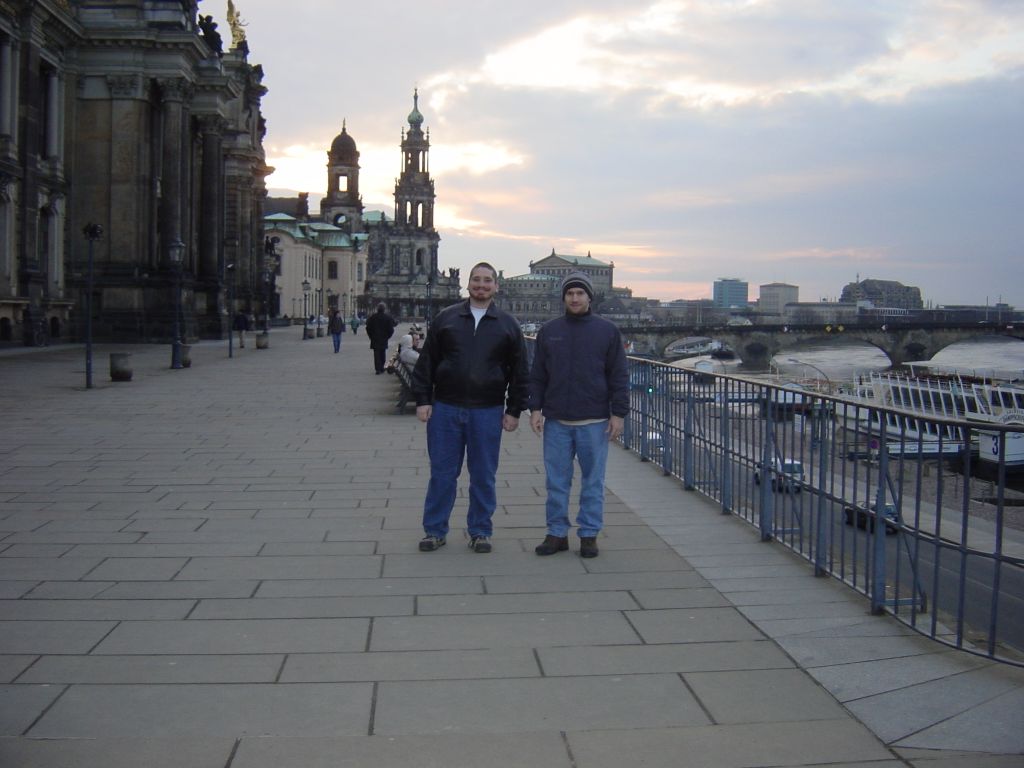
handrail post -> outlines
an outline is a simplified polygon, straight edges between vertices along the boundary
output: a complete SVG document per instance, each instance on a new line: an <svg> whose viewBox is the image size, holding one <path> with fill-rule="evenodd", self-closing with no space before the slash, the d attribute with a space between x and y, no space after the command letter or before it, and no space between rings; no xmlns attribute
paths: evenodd
<svg viewBox="0 0 1024 768"><path fill-rule="evenodd" d="M723 513L731 513L733 509L731 439L731 430L729 400L729 380L724 378L716 380L722 382L722 399L720 405L720 423L722 448L721 473L721 500Z"/></svg>
<svg viewBox="0 0 1024 768"><path fill-rule="evenodd" d="M831 520L826 519L827 511L830 506L826 504L826 486L829 475L827 462L828 458L828 439L829 432L826 418L830 418L830 409L826 408L826 401L822 401L811 407L816 409L815 420L818 425L819 432L818 449L818 477L815 551L814 556L815 576L824 576L828 574L828 559L832 529Z"/></svg>
<svg viewBox="0 0 1024 768"><path fill-rule="evenodd" d="M886 600L886 526L884 510L885 506L886 480L888 476L888 462L889 458L885 419L881 420L879 442L879 458L878 481L875 497L873 516L867 519L873 520L873 525L870 529L873 553L871 579L871 611L874 615L883 613Z"/></svg>
<svg viewBox="0 0 1024 768"><path fill-rule="evenodd" d="M771 541L774 537L774 492L771 487L772 483L771 473L774 467L773 461L774 445L774 419L775 415L773 397L767 397L765 410L766 414L764 436L761 459L760 476L761 507L759 517L760 536L762 541Z"/></svg>

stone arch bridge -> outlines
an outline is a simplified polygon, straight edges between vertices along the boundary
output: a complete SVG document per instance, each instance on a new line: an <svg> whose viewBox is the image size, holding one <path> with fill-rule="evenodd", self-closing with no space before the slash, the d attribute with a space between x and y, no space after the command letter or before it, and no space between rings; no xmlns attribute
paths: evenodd
<svg viewBox="0 0 1024 768"><path fill-rule="evenodd" d="M753 371L768 370L771 358L786 349L810 342L857 340L876 347L886 354L893 366L916 360L929 360L940 350L954 343L986 336L1004 336L1024 340L1024 325L989 322L966 324L938 323L889 322L876 324L836 324L721 326L620 324L619 328L625 341L632 342L635 354L644 354L663 359L670 344L687 337L704 336L728 346L742 361L742 368Z"/></svg>

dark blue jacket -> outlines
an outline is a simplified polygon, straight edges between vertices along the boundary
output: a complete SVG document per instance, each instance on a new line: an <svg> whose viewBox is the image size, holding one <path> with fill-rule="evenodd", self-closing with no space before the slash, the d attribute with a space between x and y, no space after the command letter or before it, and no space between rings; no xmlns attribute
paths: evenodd
<svg viewBox="0 0 1024 768"><path fill-rule="evenodd" d="M606 419L611 415L626 417L629 411L629 400L627 362L620 332L614 324L602 317L589 313L581 316L565 315L545 323L538 333L530 379L530 411L541 410L545 417L565 421L578 421L592 419Z"/></svg>
<svg viewBox="0 0 1024 768"><path fill-rule="evenodd" d="M505 405L505 413L517 418L526 407L528 368L524 338L518 322L509 314L491 304L477 326L467 300L442 310L431 323L412 376L412 389L417 405L427 405L437 401L464 408L478 408Z"/></svg>

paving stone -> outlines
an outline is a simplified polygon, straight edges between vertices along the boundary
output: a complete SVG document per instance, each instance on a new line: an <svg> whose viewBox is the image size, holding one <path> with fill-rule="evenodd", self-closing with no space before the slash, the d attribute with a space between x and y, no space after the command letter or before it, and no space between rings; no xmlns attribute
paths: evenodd
<svg viewBox="0 0 1024 768"><path fill-rule="evenodd" d="M298 618L323 618L410 615L414 614L414 598L410 596L397 596L348 597L310 597L231 599L207 599L202 601L190 615L189 619Z"/></svg>
<svg viewBox="0 0 1024 768"><path fill-rule="evenodd" d="M360 618L340 619L292 619L167 621L121 622L92 653L100 654L234 654L257 653L297 653L362 650L365 646L369 620Z"/></svg>
<svg viewBox="0 0 1024 768"><path fill-rule="evenodd" d="M29 731L29 737L50 739L129 738L145 732L150 738L237 737L249 735L327 736L368 733L373 686L366 683L326 683L313 686L304 684L274 685L248 684L226 685L132 685L72 686Z"/></svg>
<svg viewBox="0 0 1024 768"><path fill-rule="evenodd" d="M0 683L7 683L12 681L38 658L33 655L0 655Z"/></svg>
<svg viewBox="0 0 1024 768"><path fill-rule="evenodd" d="M243 738L231 764L233 768L279 768L283 766L301 766L305 768L365 768L370 765L390 768L478 768L489 765L505 768L572 768L573 764L561 734L541 731L525 738L520 734L489 734L486 739L468 739L462 735L378 736L321 739L317 738L295 739L281 737Z"/></svg>
<svg viewBox="0 0 1024 768"><path fill-rule="evenodd" d="M755 766L809 766L817 764L837 766L866 761L887 761L893 756L863 726L848 718L837 720L823 720L806 723L766 723L680 728L653 728L642 730L593 730L583 733L569 732L567 738L578 768L618 768L641 765L645 768L679 768L682 755L689 765L719 768L751 768Z"/></svg>
<svg viewBox="0 0 1024 768"><path fill-rule="evenodd" d="M689 608L652 611L631 611L626 613L627 617L647 643L681 643L736 640L756 640L765 637L734 608Z"/></svg>
<svg viewBox="0 0 1024 768"><path fill-rule="evenodd" d="M119 581L166 581L176 576L189 561L187 557L134 557L130 558L108 558L104 560L94 569L90 571L87 578L100 580Z"/></svg>
<svg viewBox="0 0 1024 768"><path fill-rule="evenodd" d="M694 588L690 589L667 589L633 590L632 594L643 609L650 609L709 607L722 607L731 606L730 602L716 590L709 588Z"/></svg>
<svg viewBox="0 0 1024 768"><path fill-rule="evenodd" d="M43 656L19 679L19 683L76 684L140 684L273 682L284 661L284 655L235 654L231 655L169 655L151 656L139 655Z"/></svg>
<svg viewBox="0 0 1024 768"><path fill-rule="evenodd" d="M270 579L349 578L364 578L379 575L381 566L381 558L374 556L348 556L262 557L212 558L194 558L187 563L175 577L181 580L231 579Z"/></svg>
<svg viewBox="0 0 1024 768"><path fill-rule="evenodd" d="M580 730L603 728L654 728L672 725L704 724L708 719L676 675L641 675L633 676L566 678L561 679L505 680L500 686L488 681L439 681L380 683L373 732L380 735L514 732Z"/></svg>
<svg viewBox="0 0 1024 768"><path fill-rule="evenodd" d="M235 739L226 737L197 738L193 737L186 740L178 738L160 740L143 738L125 739L89 739L57 740L0 738L0 765L22 768L138 768L142 766L149 768L224 768L235 747Z"/></svg>
<svg viewBox="0 0 1024 768"><path fill-rule="evenodd" d="M599 643L614 644L641 642L636 633L620 613L615 612L583 613L487 615L388 617L375 620L369 650L425 650L489 648L515 648Z"/></svg>
<svg viewBox="0 0 1024 768"><path fill-rule="evenodd" d="M655 645L632 645L576 646L556 648L540 648L535 651L546 676L567 676L595 674L598 670L602 674L632 674L699 671L710 670L742 670L792 668L792 662L775 644L765 640L741 641Z"/></svg>
<svg viewBox="0 0 1024 768"><path fill-rule="evenodd" d="M41 654L86 653L102 639L117 623L110 621L24 621L0 621L0 654Z"/></svg>
<svg viewBox="0 0 1024 768"><path fill-rule="evenodd" d="M537 677L540 673L536 658L530 649L506 648L499 653L489 650L375 652L338 654L293 654L289 656L280 677L282 682L438 680L495 679Z"/></svg>
<svg viewBox="0 0 1024 768"><path fill-rule="evenodd" d="M455 577L355 579L285 580L268 580L261 582L256 596L261 598L284 597L361 596L380 595L415 595L480 594L484 588L480 577L468 576Z"/></svg>
<svg viewBox="0 0 1024 768"><path fill-rule="evenodd" d="M0 600L0 616L7 620L45 620L49 619L70 621L87 620L102 621L172 619L183 619L196 604L190 600L73 600L37 599Z"/></svg>
<svg viewBox="0 0 1024 768"><path fill-rule="evenodd" d="M604 591L600 592L551 593L547 594L507 595L421 596L417 601L417 615L450 614L525 613L610 611L636 609L640 605L626 592Z"/></svg>
<svg viewBox="0 0 1024 768"><path fill-rule="evenodd" d="M484 578L488 593L526 593L531 592L619 590L704 587L708 585L698 573L690 571L664 571L655 573L593 574L562 575L502 576L489 575Z"/></svg>
<svg viewBox="0 0 1024 768"><path fill-rule="evenodd" d="M25 732L39 716L64 690L59 686L14 684L16 685L0 685L0 737L16 736Z"/></svg>
<svg viewBox="0 0 1024 768"><path fill-rule="evenodd" d="M82 577L97 567L102 561L95 558L85 558L65 557L61 558L0 558L0 581L74 580Z"/></svg>
<svg viewBox="0 0 1024 768"><path fill-rule="evenodd" d="M251 597L261 583L255 580L229 580L154 582L119 582L103 590L101 596L105 599L124 599L161 600L217 598L240 598Z"/></svg>
<svg viewBox="0 0 1024 768"><path fill-rule="evenodd" d="M803 722L826 719L841 719L846 714L841 706L804 671L797 669L776 669L754 670L745 669L729 671L688 672L685 676L686 682L716 723L724 724L799 721Z"/></svg>

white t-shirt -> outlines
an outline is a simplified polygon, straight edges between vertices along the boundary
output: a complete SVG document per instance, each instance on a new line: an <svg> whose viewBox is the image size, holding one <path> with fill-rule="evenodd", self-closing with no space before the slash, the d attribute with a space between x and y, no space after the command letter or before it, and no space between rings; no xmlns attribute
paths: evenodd
<svg viewBox="0 0 1024 768"><path fill-rule="evenodd" d="M486 314L487 310L486 308L481 308L475 307L471 305L470 307L475 323L474 328L477 329L480 321L482 317Z"/></svg>

